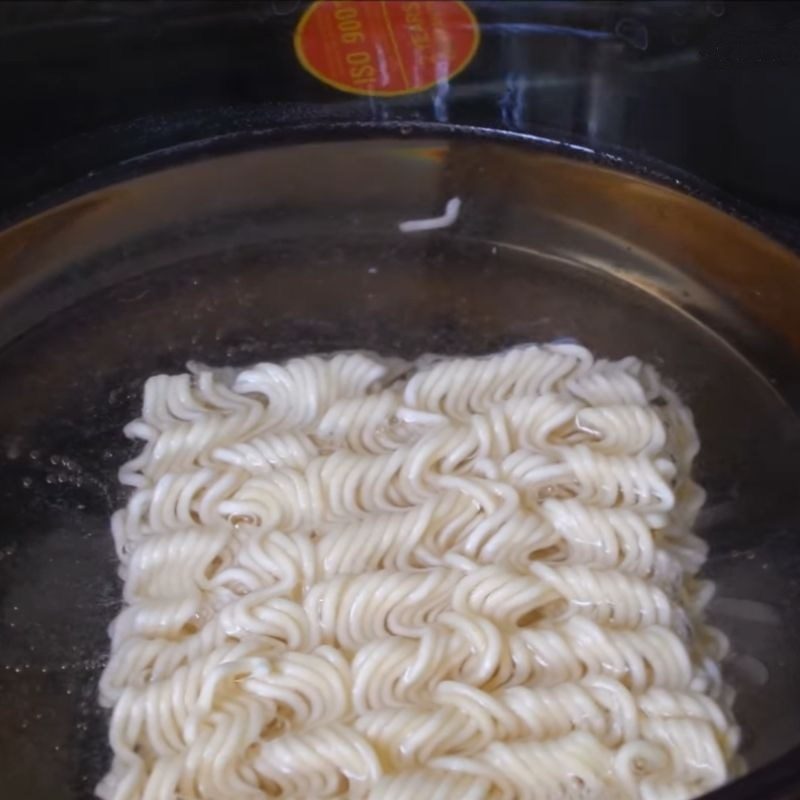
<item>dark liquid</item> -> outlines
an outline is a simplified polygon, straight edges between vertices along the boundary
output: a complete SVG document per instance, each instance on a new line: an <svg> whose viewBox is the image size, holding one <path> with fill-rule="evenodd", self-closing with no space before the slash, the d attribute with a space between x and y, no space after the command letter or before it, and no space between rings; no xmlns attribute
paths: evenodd
<svg viewBox="0 0 800 800"><path fill-rule="evenodd" d="M702 444L696 475L710 493L700 528L712 547L706 574L718 582L719 612L713 619L732 639L731 674L739 692L736 711L745 731L744 754L751 766L760 764L796 736L795 710L800 706L800 640L782 614L799 601L797 548L793 544L798 499L794 491L800 424L777 393L722 340L678 310L626 282L575 264L485 242L434 237L421 247L419 239L360 241L357 252L308 246L302 240L243 245L148 266L150 271L99 291L57 313L0 351L0 560L2 663L0 678L5 699L0 708L0 762L11 796L51 799L88 796L108 764L105 721L96 704L96 683L107 649L106 626L118 610L120 589L108 523L110 512L125 500L116 484L116 470L133 452L120 429L140 412L142 382L154 372L181 372L190 358L214 365L240 365L338 349L364 349L411 358L423 353L485 353L516 343L576 339L600 355L616 358L632 354L656 365L695 413Z"/></svg>

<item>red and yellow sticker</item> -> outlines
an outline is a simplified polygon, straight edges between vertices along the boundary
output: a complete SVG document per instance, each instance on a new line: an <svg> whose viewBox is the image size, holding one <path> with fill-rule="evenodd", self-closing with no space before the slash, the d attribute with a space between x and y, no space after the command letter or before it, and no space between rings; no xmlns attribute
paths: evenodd
<svg viewBox="0 0 800 800"><path fill-rule="evenodd" d="M304 13L295 31L294 46L300 62L313 75L330 86L349 93L388 97L423 91L454 77L470 63L478 47L480 36L478 23L470 9L460 0L317 0Z"/></svg>

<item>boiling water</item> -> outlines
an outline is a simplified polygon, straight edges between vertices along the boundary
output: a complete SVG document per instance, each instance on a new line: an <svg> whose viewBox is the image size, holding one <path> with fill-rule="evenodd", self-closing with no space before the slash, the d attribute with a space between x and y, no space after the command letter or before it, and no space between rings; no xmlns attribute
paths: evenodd
<svg viewBox="0 0 800 800"><path fill-rule="evenodd" d="M684 312L611 272L563 258L450 235L362 239L354 250L293 239L179 249L129 256L129 273L57 310L0 350L0 764L8 797L62 799L88 796L108 762L104 717L96 707L95 687L107 646L106 627L117 611L120 590L107 518L123 498L116 484L116 469L132 452L120 429L139 412L143 380L159 371L182 371L190 358L217 365L236 365L341 349L366 349L410 358L426 352L473 353L496 351L515 343L573 339L612 359L632 354L656 365L694 411L703 445L696 474L710 494L699 529L712 545L706 574L718 583L714 620L733 640L728 674L740 693L736 709L745 731L744 756L756 766L800 737L795 709L800 708L800 635L786 623L785 611L798 603L797 494L794 487L800 440L799 420L767 380L714 333ZM33 320L37 301L28 299Z"/></svg>

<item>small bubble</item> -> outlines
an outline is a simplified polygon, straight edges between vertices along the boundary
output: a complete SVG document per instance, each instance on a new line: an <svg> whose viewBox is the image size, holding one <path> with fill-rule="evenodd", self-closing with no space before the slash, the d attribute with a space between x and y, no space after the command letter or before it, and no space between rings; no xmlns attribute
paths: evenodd
<svg viewBox="0 0 800 800"><path fill-rule="evenodd" d="M45 482L48 484L54 484L56 481L56 477L52 474L48 474L45 478Z"/></svg>
<svg viewBox="0 0 800 800"><path fill-rule="evenodd" d="M720 17L724 15L725 11L725 3L721 0L710 0L712 1L707 3L707 7L711 15L715 17Z"/></svg>
<svg viewBox="0 0 800 800"><path fill-rule="evenodd" d="M36 462L40 460L41 456L40 452L36 450L34 450L30 452L29 457L30 460Z"/></svg>
<svg viewBox="0 0 800 800"><path fill-rule="evenodd" d="M31 477L27 476L23 478L21 482L23 487L24 488L28 489L32 487L33 483L33 481Z"/></svg>
<svg viewBox="0 0 800 800"><path fill-rule="evenodd" d="M61 458L58 454L54 454L50 456L49 461L52 465L59 465L61 462Z"/></svg>

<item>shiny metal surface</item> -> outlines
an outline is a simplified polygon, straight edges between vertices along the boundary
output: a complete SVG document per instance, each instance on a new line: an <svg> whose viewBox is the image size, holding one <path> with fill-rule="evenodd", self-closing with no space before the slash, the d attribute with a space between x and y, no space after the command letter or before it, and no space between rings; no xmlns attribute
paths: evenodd
<svg viewBox="0 0 800 800"><path fill-rule="evenodd" d="M700 527L713 549L706 574L719 583L714 616L733 641L729 675L739 691L737 710L745 731L744 752L752 768L761 766L800 743L800 545L796 464L799 453L800 259L752 227L672 187L561 156L503 142L398 137L269 147L195 158L81 195L0 233L0 762L11 798L87 798L107 759L103 716L95 709L94 686L106 649L105 627L116 611L119 589L106 519L120 500L114 471L131 451L120 430L137 412L143 379L159 370L182 370L187 359L238 365L313 351L363 347L391 354L486 352L518 342L571 337L610 357L634 354L659 365L695 411L703 444L698 470L710 498ZM454 195L462 199L461 215L453 227L429 233L400 234L399 221L439 215Z"/></svg>

